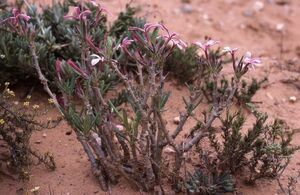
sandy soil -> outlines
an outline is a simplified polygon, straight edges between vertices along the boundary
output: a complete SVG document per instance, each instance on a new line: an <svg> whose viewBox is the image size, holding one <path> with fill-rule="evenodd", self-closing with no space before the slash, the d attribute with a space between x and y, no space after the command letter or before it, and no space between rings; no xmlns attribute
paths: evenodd
<svg viewBox="0 0 300 195"><path fill-rule="evenodd" d="M247 75L249 79L254 76L260 78L267 75L269 80L263 89L259 91L253 100L264 103L259 104L260 110L268 112L271 118L278 118L283 119L294 129L300 129L300 50L300 0L261 0L263 6L255 0L191 0L190 5L185 5L179 0L134 0L133 4L141 7L140 15L147 17L149 21L162 21L171 29L180 34L183 39L190 42L201 40L208 36L221 41L223 46L239 47L241 54L248 49L263 60L263 65ZM53 190L55 194L85 195L96 194L104 194L99 187L91 172L89 163L81 146L77 141L74 134L66 135L70 129L66 122L62 122L57 128L34 133L32 140L32 147L44 152L49 151L54 154L58 169L50 173L42 166L36 166L32 167L30 182L22 183L5 178L0 184L0 194L19 194L40 185L40 194L50 194L49 189ZM275 181L263 180L253 187L239 184L237 190L238 194L253 195L260 194L273 195L278 193L278 187ZM186 94L186 90L178 89L172 81L166 86L173 91L169 104L170 108L166 115L170 122L182 108L182 104L177 98ZM114 19L119 12L123 10L128 0L102 0L103 4L113 13L109 20ZM287 180L286 176L295 174L300 168L300 151L295 155L286 171L283 180ZM131 190L126 183L122 182L112 189L112 194L141 194ZM42 103L48 100L38 92L33 98L34 101ZM293 144L300 145L300 133L296 133ZM56 111L52 110L47 117L53 117L57 115ZM292 96L297 97L297 101L293 103L288 100ZM298 184L296 194L300 194L300 184ZM35 144L36 140L41 140L41 144ZM46 137L41 136L46 133ZM45 1L36 1L42 3Z"/></svg>

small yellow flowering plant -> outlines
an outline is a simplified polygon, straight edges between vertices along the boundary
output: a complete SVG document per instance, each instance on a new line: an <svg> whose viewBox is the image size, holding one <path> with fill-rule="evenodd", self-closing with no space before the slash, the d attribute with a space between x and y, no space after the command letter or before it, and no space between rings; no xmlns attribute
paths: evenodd
<svg viewBox="0 0 300 195"><path fill-rule="evenodd" d="M50 128L54 125L48 122L44 124L38 121L37 120L37 116L44 113L38 104L33 104L31 105L30 101L31 97L27 96L26 100L22 103L19 103L18 98L14 91L10 89L10 83L6 82L4 85L0 85L0 87L4 87L0 95L0 141L4 141L6 143L7 149L11 154L10 159L8 164L14 169L15 169L21 179L29 179L29 172L28 168L35 158L40 162L44 163L51 170L55 169L55 164L53 156L48 153L44 155L39 154L39 153L31 148L29 144L32 133L36 130L44 128ZM1 159L0 162L1 165Z"/></svg>

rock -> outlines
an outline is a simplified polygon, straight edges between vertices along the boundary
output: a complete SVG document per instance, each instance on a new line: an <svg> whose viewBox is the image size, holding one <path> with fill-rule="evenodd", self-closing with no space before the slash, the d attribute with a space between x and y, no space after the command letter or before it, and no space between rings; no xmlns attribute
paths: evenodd
<svg viewBox="0 0 300 195"><path fill-rule="evenodd" d="M67 135L71 135L72 134L72 130L68 130L65 134Z"/></svg>
<svg viewBox="0 0 300 195"><path fill-rule="evenodd" d="M204 20L209 20L209 18L208 14L203 14L202 17Z"/></svg>
<svg viewBox="0 0 300 195"><path fill-rule="evenodd" d="M226 3L231 5L236 3L236 0L225 0Z"/></svg>
<svg viewBox="0 0 300 195"><path fill-rule="evenodd" d="M283 23L280 23L276 25L276 29L278 32L282 32L285 26Z"/></svg>
<svg viewBox="0 0 300 195"><path fill-rule="evenodd" d="M267 97L271 100L274 100L273 96L269 93L266 93Z"/></svg>
<svg viewBox="0 0 300 195"><path fill-rule="evenodd" d="M246 24L243 23L239 25L239 28L242 29L246 29Z"/></svg>
<svg viewBox="0 0 300 195"><path fill-rule="evenodd" d="M255 3L254 1L253 10L257 12L258 12L263 10L265 5L264 4L262 1L256 1Z"/></svg>
<svg viewBox="0 0 300 195"><path fill-rule="evenodd" d="M277 3L275 4L282 5L290 4L290 0L276 0L275 2Z"/></svg>
<svg viewBox="0 0 300 195"><path fill-rule="evenodd" d="M243 15L246 17L250 17L254 16L255 12L251 9L248 9L243 11Z"/></svg>
<svg viewBox="0 0 300 195"><path fill-rule="evenodd" d="M290 95L289 100L291 103L295 103L297 100L298 99L294 96L291 96Z"/></svg>
<svg viewBox="0 0 300 195"><path fill-rule="evenodd" d="M178 116L173 119L174 124L179 124L180 120L180 117Z"/></svg>
<svg viewBox="0 0 300 195"><path fill-rule="evenodd" d="M173 11L174 14L178 15L182 14L181 13L180 9L175 8Z"/></svg>
<svg viewBox="0 0 300 195"><path fill-rule="evenodd" d="M43 142L41 140L37 140L36 142L35 140L35 144L41 144Z"/></svg>
<svg viewBox="0 0 300 195"><path fill-rule="evenodd" d="M41 135L45 138L48 136L46 135L48 134L44 133Z"/></svg>
<svg viewBox="0 0 300 195"><path fill-rule="evenodd" d="M180 8L181 12L184 13L188 13L186 14L191 13L195 10L193 8L190 4L186 3L183 3Z"/></svg>

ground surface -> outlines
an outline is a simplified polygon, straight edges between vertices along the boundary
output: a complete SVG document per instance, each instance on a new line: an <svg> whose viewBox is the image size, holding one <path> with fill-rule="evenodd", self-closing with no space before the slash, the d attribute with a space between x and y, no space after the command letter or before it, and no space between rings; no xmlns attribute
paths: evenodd
<svg viewBox="0 0 300 195"><path fill-rule="evenodd" d="M285 120L294 129L300 129L300 24L300 0L264 0L260 1L246 0L192 0L189 5L182 4L180 0L134 0L133 4L141 7L140 15L147 17L149 21L162 21L171 29L180 34L183 39L189 42L203 40L205 35L221 41L223 46L239 47L241 54L248 50L263 59L263 66L258 68L247 75L248 79L254 76L260 78L268 75L269 80L265 87L255 96L255 100L264 104L259 104L260 110L268 112L271 117L277 117ZM65 135L70 129L65 121L56 128L35 133L32 138L32 147L42 151L49 151L54 154L57 164L57 171L49 172L42 166L34 167L31 173L31 181L24 183L19 183L10 179L6 179L0 183L0 194L15 194L22 189L25 191L36 186L40 186L40 194L49 194L49 188L57 194L83 195L98 194L103 194L91 173L90 166L83 150L73 134ZM260 194L273 195L277 193L278 187L275 182L265 180L252 187L240 184L237 191L243 194L250 195ZM173 83L168 83L167 87L174 90L170 103L170 108L166 117L171 121L182 106L177 97L185 95L186 91L178 89ZM114 19L118 12L125 8L126 0L102 0L103 4L112 12L110 19ZM126 183L121 183L112 189L112 194L140 194L128 188ZM294 157L285 175L293 175L300 167L300 151ZM38 102L46 102L47 98L38 94L32 99ZM293 144L300 145L300 133L296 133ZM290 96L295 96L298 100L293 104L289 100ZM54 117L58 114L52 110L47 117ZM300 194L300 184L298 184L296 194ZM36 140L41 140L41 144L35 144ZM43 3L50 1L44 0L39 2ZM46 137L41 136L46 133ZM282 178L286 181L286 177Z"/></svg>

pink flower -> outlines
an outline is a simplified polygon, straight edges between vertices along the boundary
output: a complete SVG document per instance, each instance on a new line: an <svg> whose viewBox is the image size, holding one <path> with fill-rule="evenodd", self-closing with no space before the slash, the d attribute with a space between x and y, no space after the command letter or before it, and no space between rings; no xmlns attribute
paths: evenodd
<svg viewBox="0 0 300 195"><path fill-rule="evenodd" d="M148 44L148 45L152 45L151 42L149 35L149 32L153 29L158 28L162 29L162 25L158 23L146 23L144 26L144 28L134 27L130 27L129 30L132 31L139 31L143 33L144 37L145 37ZM144 42L141 38L140 36L139 36L135 33L132 34L132 35L135 40L143 44L144 44Z"/></svg>
<svg viewBox="0 0 300 195"><path fill-rule="evenodd" d="M67 63L76 73L80 75L86 79L88 78L87 74L81 69L70 59L67 61Z"/></svg>
<svg viewBox="0 0 300 195"><path fill-rule="evenodd" d="M81 10L79 7L75 7L73 12L72 15L68 16L69 15L65 16L64 15L64 19L70 20L68 19L75 20L82 20L86 19L87 16L91 14L91 11L87 9L88 10L82 11Z"/></svg>
<svg viewBox="0 0 300 195"><path fill-rule="evenodd" d="M187 44L182 40L178 38L179 39L173 39L171 40L175 46L176 45L180 50L185 50L183 49L187 48Z"/></svg>
<svg viewBox="0 0 300 195"><path fill-rule="evenodd" d="M134 41L130 39L127 38L129 37L125 37L122 41L121 45L122 49L124 47L129 47L127 46L131 45L132 41L133 43Z"/></svg>
<svg viewBox="0 0 300 195"><path fill-rule="evenodd" d="M170 42L174 45L178 47L181 50L185 49L187 46L187 45L184 41L179 38L178 34L173 32L171 33L170 34L169 30L162 24L160 25L163 30L168 34L166 35L161 36L165 41L167 45Z"/></svg>
<svg viewBox="0 0 300 195"><path fill-rule="evenodd" d="M91 0L90 2L93 6L98 7L99 7L99 4L94 1L96 0Z"/></svg>
<svg viewBox="0 0 300 195"><path fill-rule="evenodd" d="M27 22L29 21L31 17L25 14L22 14L18 9L14 8L12 11L13 16L1 21L0 24L0 25L4 23L11 22L11 24L15 26L15 24L16 26L19 20L23 20L23 21Z"/></svg>
<svg viewBox="0 0 300 195"><path fill-rule="evenodd" d="M128 46L129 46L135 41L127 38L129 37L125 37L122 41L120 45L119 44L118 48L122 48L127 54L131 54L130 53L128 50Z"/></svg>
<svg viewBox="0 0 300 195"><path fill-rule="evenodd" d="M61 77L62 67L61 60L59 59L58 58L55 62L56 73L59 80L60 81L61 81Z"/></svg>
<svg viewBox="0 0 300 195"><path fill-rule="evenodd" d="M224 47L222 51L225 53L230 53L232 55L236 54L234 53L239 49L237 48L233 48L233 49L227 46L228 47Z"/></svg>
<svg viewBox="0 0 300 195"><path fill-rule="evenodd" d="M172 34L171 36L165 35L159 37L162 38L165 40L165 44L167 44L171 43L171 46L175 46L179 48L177 49L184 50L187 46L187 44L182 40L175 35L177 34Z"/></svg>
<svg viewBox="0 0 300 195"><path fill-rule="evenodd" d="M144 23L144 28L134 27L130 27L129 30L133 31L137 30L142 32L145 33L149 33L152 28L158 28L156 27L161 28L163 28L161 27L163 26L158 23L146 23L145 25Z"/></svg>
<svg viewBox="0 0 300 195"><path fill-rule="evenodd" d="M12 12L14 16L14 18L19 19L21 19L27 22L28 22L31 17L25 14L20 13L20 11L15 8L12 10Z"/></svg>
<svg viewBox="0 0 300 195"><path fill-rule="evenodd" d="M255 67L260 65L261 63L261 61L260 60L256 58L252 58L252 56L251 52L248 51L244 56L243 62L246 67L250 66L251 68L255 68Z"/></svg>
<svg viewBox="0 0 300 195"><path fill-rule="evenodd" d="M148 33L152 30L150 29L156 28L160 28L160 29L164 27L160 24L158 23L147 23L144 25L144 29L145 33Z"/></svg>
<svg viewBox="0 0 300 195"><path fill-rule="evenodd" d="M210 47L215 45L219 43L219 41L212 40L208 40L207 42L203 44L204 43L198 42L194 42L195 45L199 47L205 52L207 52Z"/></svg>
<svg viewBox="0 0 300 195"><path fill-rule="evenodd" d="M88 46L92 49L97 53L100 53L99 47L98 49L94 44L91 39L91 37L87 36L86 36L85 40Z"/></svg>
<svg viewBox="0 0 300 195"><path fill-rule="evenodd" d="M90 2L93 6L98 8L98 13L102 12L106 12L107 14L112 15L108 10L94 0L91 0Z"/></svg>

